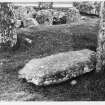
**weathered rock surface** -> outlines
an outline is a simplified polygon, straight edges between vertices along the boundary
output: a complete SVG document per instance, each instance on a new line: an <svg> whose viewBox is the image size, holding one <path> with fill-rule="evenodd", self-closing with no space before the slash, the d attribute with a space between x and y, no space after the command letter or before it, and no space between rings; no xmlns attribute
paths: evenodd
<svg viewBox="0 0 105 105"><path fill-rule="evenodd" d="M19 72L19 78L24 78L29 82L31 82L35 84L36 85L47 85L51 84L58 83L65 81L73 77L75 77L91 71L94 69L95 65L94 65L96 60L95 59L95 52L87 49L83 49L85 50L75 51L71 51L57 54L49 56L42 58L37 59L33 59L26 64Z"/></svg>
<svg viewBox="0 0 105 105"><path fill-rule="evenodd" d="M38 26L39 25L37 21L35 20L37 19L32 18L28 18L23 20L24 27L28 27L34 25L34 26Z"/></svg>

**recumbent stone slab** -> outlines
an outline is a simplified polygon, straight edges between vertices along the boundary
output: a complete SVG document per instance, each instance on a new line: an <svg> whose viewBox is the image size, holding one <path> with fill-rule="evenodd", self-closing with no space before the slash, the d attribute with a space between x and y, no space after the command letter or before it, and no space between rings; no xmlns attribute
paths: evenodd
<svg viewBox="0 0 105 105"><path fill-rule="evenodd" d="M33 59L28 62L19 72L19 78L24 78L28 81L26 82L31 82L35 84L35 85L39 85L39 86L43 85L47 85L52 84L59 83L78 76L86 73L92 71L95 67L95 65L94 65L96 61L95 56L95 52L87 49L83 49L85 50L75 51L73 51L65 52L49 56L37 59Z"/></svg>

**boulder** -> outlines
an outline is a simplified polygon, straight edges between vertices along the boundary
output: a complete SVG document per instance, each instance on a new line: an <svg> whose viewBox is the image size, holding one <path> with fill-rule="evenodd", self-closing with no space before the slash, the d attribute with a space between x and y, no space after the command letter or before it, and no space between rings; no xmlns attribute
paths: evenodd
<svg viewBox="0 0 105 105"><path fill-rule="evenodd" d="M35 11L34 7L28 6L21 6L17 7L14 11L16 18L20 20L24 20L26 18L33 18L33 17L36 13L36 9Z"/></svg>
<svg viewBox="0 0 105 105"><path fill-rule="evenodd" d="M95 52L87 49L83 49L85 50L75 51L71 51L57 54L41 58L37 59L33 59L28 62L19 72L19 78L24 78L29 82L31 82L35 84L36 85L40 85L38 86L45 85L54 84L59 83L80 75L84 74L93 70L95 66L95 60L96 62L95 56Z"/></svg>
<svg viewBox="0 0 105 105"><path fill-rule="evenodd" d="M39 25L37 21L35 20L37 19L31 18L27 18L23 20L24 27L28 27L34 25L34 26L38 26Z"/></svg>
<svg viewBox="0 0 105 105"><path fill-rule="evenodd" d="M36 20L37 20L39 24L43 24L52 25L53 20L53 16L52 11L51 9L44 10L46 9L41 9L43 10L39 10L36 15Z"/></svg>

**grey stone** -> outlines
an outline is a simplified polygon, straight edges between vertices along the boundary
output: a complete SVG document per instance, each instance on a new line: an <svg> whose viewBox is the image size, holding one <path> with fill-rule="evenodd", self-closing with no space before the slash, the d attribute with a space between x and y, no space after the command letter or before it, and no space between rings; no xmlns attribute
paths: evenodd
<svg viewBox="0 0 105 105"><path fill-rule="evenodd" d="M24 78L29 82L31 82L35 84L36 85L46 85L58 83L65 81L74 77L76 77L80 75L84 74L93 70L95 66L95 64L94 66L96 60L95 57L95 52L87 49L83 49L85 50L75 51L71 51L57 54L41 58L37 59L33 59L28 62L19 72L19 78Z"/></svg>
<svg viewBox="0 0 105 105"><path fill-rule="evenodd" d="M24 27L29 27L35 25L33 26L38 26L39 25L37 21L35 20L37 19L31 18L27 18L23 20Z"/></svg>

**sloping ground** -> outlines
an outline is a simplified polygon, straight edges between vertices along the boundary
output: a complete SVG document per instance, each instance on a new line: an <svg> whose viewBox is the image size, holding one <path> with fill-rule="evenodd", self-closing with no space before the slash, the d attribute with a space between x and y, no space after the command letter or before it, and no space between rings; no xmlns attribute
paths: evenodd
<svg viewBox="0 0 105 105"><path fill-rule="evenodd" d="M97 40L97 33L98 29L97 24L97 20L89 20L89 21L81 23L81 25L71 24L73 25L61 25L48 27L42 26L36 27L32 27L29 29L23 29L18 31L19 35L19 37L26 37L26 36L33 40L32 45L32 46L26 42L21 44L18 50L14 52L0 52L0 100L49 100L47 101L54 100L105 100L104 93L104 86L105 81L104 74L100 76L97 76L93 73L82 76L76 79L78 81L77 85L73 86L70 85L70 81L56 85L51 86L47 87L37 87L34 85L30 84L25 81L21 81L18 77L18 72L24 65L26 63L31 59L34 57L34 58L38 58L46 56L60 52L70 51L74 50L78 50L88 48L92 50L96 50Z"/></svg>

